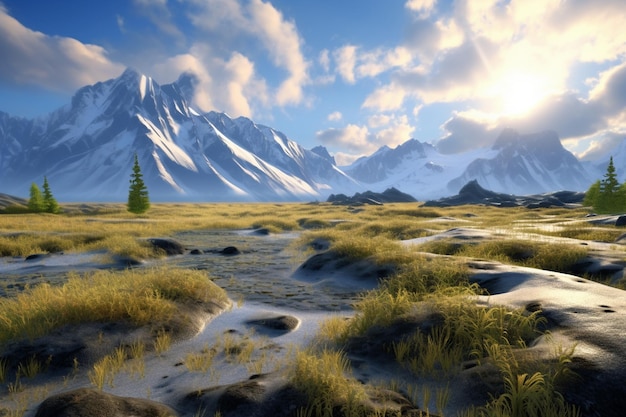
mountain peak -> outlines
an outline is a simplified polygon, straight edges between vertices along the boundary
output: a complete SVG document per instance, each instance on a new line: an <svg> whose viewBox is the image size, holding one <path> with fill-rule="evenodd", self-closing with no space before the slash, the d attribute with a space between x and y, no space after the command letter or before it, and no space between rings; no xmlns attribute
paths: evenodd
<svg viewBox="0 0 626 417"><path fill-rule="evenodd" d="M515 130L510 128L505 128L500 134L493 145L492 149L497 150L501 150L509 148L519 148L521 147L530 148L540 152L554 152L563 149L560 139L555 131L548 130L530 134L521 134Z"/></svg>
<svg viewBox="0 0 626 417"><path fill-rule="evenodd" d="M121 75L117 78L121 81L130 82L138 82L138 81L142 76L143 75L133 68L129 67L127 67Z"/></svg>
<svg viewBox="0 0 626 417"><path fill-rule="evenodd" d="M511 128L505 128L500 134L497 138L492 148L498 150L510 146L514 145L518 143L520 139L520 134L515 130Z"/></svg>
<svg viewBox="0 0 626 417"><path fill-rule="evenodd" d="M320 145L315 147L311 149L312 152L325 159L332 163L334 165L336 165L336 162L333 156L330 155L326 147Z"/></svg>
<svg viewBox="0 0 626 417"><path fill-rule="evenodd" d="M188 103L192 103L195 95L195 92L200 82L200 81L197 75L191 72L183 72L179 77L175 83L178 87L182 96Z"/></svg>

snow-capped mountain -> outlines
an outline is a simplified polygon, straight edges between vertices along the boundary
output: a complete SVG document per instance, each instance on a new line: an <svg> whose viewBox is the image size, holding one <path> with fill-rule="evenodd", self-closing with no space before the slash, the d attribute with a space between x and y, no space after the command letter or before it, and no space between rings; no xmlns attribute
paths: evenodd
<svg viewBox="0 0 626 417"><path fill-rule="evenodd" d="M523 135L505 129L492 147L454 155L440 153L433 145L411 139L393 149L385 146L370 156L361 158L349 167L338 168L333 158L323 146L307 150L277 130L257 124L243 117L233 119L220 112L199 113L188 104L197 83L193 76L184 74L174 83L161 86L149 77L128 68L120 77L81 88L67 105L45 116L34 119L19 118L0 112L0 192L25 197L32 182L40 184L46 175L56 197L61 201L126 201L134 153L137 153L151 199L155 201L282 201L324 200L332 193L351 194L368 190L377 192L394 187L421 200L435 199L456 194L468 181L477 180L482 187L497 192L523 195L562 190L583 191L605 171L589 172L564 146L553 131ZM616 158L618 173L626 158L626 144Z"/></svg>
<svg viewBox="0 0 626 417"><path fill-rule="evenodd" d="M390 187L395 187L420 199L433 199L454 194L470 181L475 180L484 188L497 192L524 195L560 190L586 191L595 176L588 173L582 163L570 152L563 147L556 133L550 132L522 135L510 129L505 129L491 148L475 150L460 154L441 154L431 145L412 139L393 149L383 147L369 157L361 158L350 166L344 168L345 172L374 189L384 189Z"/></svg>
<svg viewBox="0 0 626 417"><path fill-rule="evenodd" d="M494 157L489 159L483 158L477 159L470 163L463 174L449 183L450 189L458 189L471 180L476 179L484 188L499 192L521 195L542 193L547 191L566 190L585 191L592 182L592 178L583 165L574 155L563 147L556 133L552 131L546 131L532 134L522 135L512 129L504 129L491 149L498 152Z"/></svg>
<svg viewBox="0 0 626 417"><path fill-rule="evenodd" d="M40 183L44 174L48 177L57 198L66 201L124 201L127 196L133 156L137 152L151 200L176 200L229 201L246 200L298 200L323 198L337 188L358 189L358 184L339 169L322 152L307 150L274 129L259 125L244 117L232 119L225 114L213 112L202 114L195 111L187 101L194 83L193 76L184 74L174 83L161 86L149 77L128 69L118 78L81 88L73 97L71 103L45 117L32 120L16 118L0 112L0 187L1 191L24 196L32 182Z"/></svg>
<svg viewBox="0 0 626 417"><path fill-rule="evenodd" d="M448 155L438 152L436 148L430 144L420 142L415 139L411 139L395 148L384 146L370 156L361 158L348 167L343 167L344 171L354 178L366 184L368 188L373 190L395 188L412 195L420 200L435 199L454 194L454 190L449 189L447 185L451 180L462 175L466 167L474 160L481 157L489 157L495 155L494 151L482 149L461 154Z"/></svg>

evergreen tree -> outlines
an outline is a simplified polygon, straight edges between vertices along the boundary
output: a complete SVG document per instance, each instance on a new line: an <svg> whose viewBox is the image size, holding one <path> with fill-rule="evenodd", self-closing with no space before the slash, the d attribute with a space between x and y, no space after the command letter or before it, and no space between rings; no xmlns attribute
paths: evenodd
<svg viewBox="0 0 626 417"><path fill-rule="evenodd" d="M600 180L595 181L586 192L583 202L583 206L594 207L597 203L598 198L600 190Z"/></svg>
<svg viewBox="0 0 626 417"><path fill-rule="evenodd" d="M613 162L613 158L611 157L605 174L602 180L597 181L590 187L585 196L583 204L588 206L592 206L597 213L616 213L626 211L626 184L622 185L618 181L615 167Z"/></svg>
<svg viewBox="0 0 626 417"><path fill-rule="evenodd" d="M51 192L47 177L44 176L43 191L43 195L44 211L50 213L59 213L60 209L59 204L53 196Z"/></svg>
<svg viewBox="0 0 626 417"><path fill-rule="evenodd" d="M43 195L36 183L32 183L30 189L30 197L28 203L28 207L29 211L36 213L43 212L45 208Z"/></svg>
<svg viewBox="0 0 626 417"><path fill-rule="evenodd" d="M596 204L594 207L599 213L614 213L623 211L625 204L624 197L620 191L620 187L612 157L611 157L604 177L600 182L600 186Z"/></svg>
<svg viewBox="0 0 626 417"><path fill-rule="evenodd" d="M131 213L140 214L146 212L150 206L147 187L143 181L142 175L138 160L137 153L134 157L133 173L131 175L130 185L127 208Z"/></svg>

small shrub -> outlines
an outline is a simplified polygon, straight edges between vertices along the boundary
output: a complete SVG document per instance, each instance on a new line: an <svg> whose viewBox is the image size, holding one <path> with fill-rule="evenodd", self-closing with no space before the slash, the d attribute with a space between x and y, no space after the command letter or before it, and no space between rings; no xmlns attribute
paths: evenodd
<svg viewBox="0 0 626 417"><path fill-rule="evenodd" d="M329 350L325 350L321 352L305 351L298 351L290 374L290 380L295 388L307 396L309 403L309 410L316 416L324 416L333 415L334 407L341 407L343 415L350 416L366 415L362 403L367 398L362 384L349 376L349 361L343 353Z"/></svg>
<svg viewBox="0 0 626 417"><path fill-rule="evenodd" d="M171 334L163 330L159 330L156 337L153 342L154 351L159 357L164 353L170 349L172 342L172 338Z"/></svg>

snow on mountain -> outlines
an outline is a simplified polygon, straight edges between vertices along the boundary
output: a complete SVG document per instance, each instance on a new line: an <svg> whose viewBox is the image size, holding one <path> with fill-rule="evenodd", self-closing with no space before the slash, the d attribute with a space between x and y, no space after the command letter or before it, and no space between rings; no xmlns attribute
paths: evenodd
<svg viewBox="0 0 626 417"><path fill-rule="evenodd" d="M440 154L432 144L419 142L415 139L411 139L393 149L386 146L382 147L369 157L360 158L344 170L354 178L366 184L371 189L380 189L395 188L412 195L421 200L433 199L450 195L451 191L447 187L448 182L461 175L469 163L477 158L492 155L493 151L483 149L454 155Z"/></svg>
<svg viewBox="0 0 626 417"><path fill-rule="evenodd" d="M457 190L471 180L477 179L481 186L492 191L520 195L535 194L560 190L585 191L592 182L592 177L577 158L563 147L556 133L551 131L546 131L532 134L522 135L512 129L504 129L491 149L498 152L493 158L479 158L470 163L463 174L448 184L450 189Z"/></svg>
<svg viewBox="0 0 626 417"><path fill-rule="evenodd" d="M555 132L544 132L527 135L522 135L510 129L505 129L491 148L475 150L459 154L441 154L431 145L412 139L393 149L384 146L370 156L359 159L349 167L344 168L349 175L375 189L394 187L411 194L421 200L439 198L455 194L469 181L476 180L485 188L497 192L524 195L560 190L585 191L595 177L589 173L576 157L564 148Z"/></svg>
<svg viewBox="0 0 626 417"><path fill-rule="evenodd" d="M193 76L184 73L175 83L161 86L151 78L128 69L120 77L81 88L67 105L45 117L34 120L17 119L0 112L0 189L10 193L24 196L31 182L41 183L43 176L47 176L58 199L66 201L124 201L127 195L133 155L137 153L150 196L154 201L175 200L225 201L236 200L298 200L323 198L337 187L353 189L359 185L335 166L331 161L315 152L305 149L279 132L245 118L232 119L223 113L200 114L189 106L187 99L194 84Z"/></svg>
<svg viewBox="0 0 626 417"><path fill-rule="evenodd" d="M459 154L441 154L433 145L412 139L392 149L386 146L342 169L337 167L334 159L323 146L307 150L277 130L258 124L245 117L232 118L223 113L211 112L202 114L191 107L188 102L198 83L192 74L182 74L176 82L161 86L151 78L129 68L117 78L83 87L76 92L71 102L46 116L30 120L19 118L0 112L0 192L25 196L32 182L40 184L46 175L57 198L62 201L126 201L133 159L136 152L152 201L279 201L325 200L331 193L352 194L369 190L378 192L394 187L421 200L435 199L455 194L469 181L477 180L482 187L497 192L517 194L532 194L560 190L585 191L605 170L590 173L571 153L564 149L554 132L521 135L512 130L504 130L493 147ZM626 161L626 143L614 155L619 174Z"/></svg>

